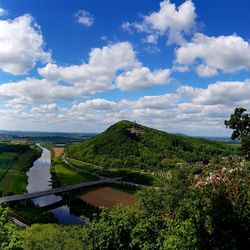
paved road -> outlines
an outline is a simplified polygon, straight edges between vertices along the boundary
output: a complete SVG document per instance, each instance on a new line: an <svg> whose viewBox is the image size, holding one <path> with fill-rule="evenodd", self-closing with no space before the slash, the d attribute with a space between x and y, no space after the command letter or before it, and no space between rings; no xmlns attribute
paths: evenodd
<svg viewBox="0 0 250 250"><path fill-rule="evenodd" d="M22 222L16 218L15 217L11 217L11 220L16 224L21 227L25 228L29 226L28 225Z"/></svg>
<svg viewBox="0 0 250 250"><path fill-rule="evenodd" d="M48 190L31 193L27 193L23 194L10 196L0 197L0 203L4 203L8 202L19 201L36 198L53 194L63 193L64 192L71 191L83 188L88 187L94 186L102 184L119 184L131 186L138 188L140 188L147 187L139 184L122 181L119 180L119 178L112 178L114 179L108 178L100 178L102 179L90 182L81 183L73 185L62 187L52 189Z"/></svg>
<svg viewBox="0 0 250 250"><path fill-rule="evenodd" d="M38 197L45 196L53 194L63 193L64 192L71 191L79 189L86 187L89 187L101 184L110 183L115 183L116 181L111 179L105 178L107 179L103 179L95 181L82 183L77 184L63 187L56 188L48 190L31 193L27 193L19 195L15 195L11 196L0 197L0 203L4 203L14 201L19 201L36 198Z"/></svg>

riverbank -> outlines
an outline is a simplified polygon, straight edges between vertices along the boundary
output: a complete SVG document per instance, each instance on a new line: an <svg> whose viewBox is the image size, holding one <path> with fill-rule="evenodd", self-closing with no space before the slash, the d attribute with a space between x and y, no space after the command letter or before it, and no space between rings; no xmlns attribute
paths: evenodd
<svg viewBox="0 0 250 250"><path fill-rule="evenodd" d="M0 182L0 192L2 196L9 195L20 194L26 191L27 181L28 178L26 174L27 170L29 170L32 166L35 161L40 157L42 152L40 148L33 144L29 144L31 145L27 145L27 149L23 152L17 156L15 160L9 168L8 170L3 177Z"/></svg>
<svg viewBox="0 0 250 250"><path fill-rule="evenodd" d="M21 203L11 203L12 212L16 214L29 224L40 223L76 224L80 224L85 223L80 220L80 215L91 220L94 214L99 214L101 210L99 207L103 206L107 203L113 206L124 201L126 194L131 195L136 191L128 187L113 184L113 188L122 191L118 196L122 193L123 199L114 200L114 196L113 192L109 193L105 193L105 202L97 203L92 203L87 200L81 199L84 194L88 194L88 197L92 197L93 188L86 188L85 190L67 193L59 196L50 194L50 195L37 198ZM28 193L48 190L55 186L59 187L96 180L100 177L93 172L90 172L89 166L86 168L76 169L69 164L63 161L63 157L57 157L51 153L52 148L48 149L42 147L42 153L40 158L36 161L34 163L27 173L28 179L28 184L26 188ZM107 188L107 185L97 185L96 190L99 194L103 188Z"/></svg>

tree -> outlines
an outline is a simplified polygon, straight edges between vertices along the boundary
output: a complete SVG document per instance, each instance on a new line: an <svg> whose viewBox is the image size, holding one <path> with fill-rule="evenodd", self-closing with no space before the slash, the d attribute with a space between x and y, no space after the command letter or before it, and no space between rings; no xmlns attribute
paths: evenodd
<svg viewBox="0 0 250 250"><path fill-rule="evenodd" d="M245 113L246 111L246 109L239 107L240 108L235 108L233 115L232 113L229 120L225 120L225 121L226 128L229 128L234 130L231 136L231 137L233 140L242 138L250 135L250 115L249 113Z"/></svg>
<svg viewBox="0 0 250 250"><path fill-rule="evenodd" d="M66 249L64 250L78 249L80 250L87 249L84 243L84 231L82 227L76 226L63 226L52 224L43 225L41 224L35 224L20 232L22 239L22 249L29 250L41 250L45 249L50 250L57 250Z"/></svg>
<svg viewBox="0 0 250 250"><path fill-rule="evenodd" d="M12 222L10 222L8 218L7 211L0 206L0 249L7 250L15 250L22 249L20 246L21 243L17 228L15 226Z"/></svg>
<svg viewBox="0 0 250 250"><path fill-rule="evenodd" d="M225 120L225 124L227 128L233 129L233 133L232 133L231 137L233 140L238 139L240 139L242 144L242 149L243 153L248 161L250 158L250 114L246 113L246 109L239 107L240 108L235 108L234 113L231 115L229 120Z"/></svg>

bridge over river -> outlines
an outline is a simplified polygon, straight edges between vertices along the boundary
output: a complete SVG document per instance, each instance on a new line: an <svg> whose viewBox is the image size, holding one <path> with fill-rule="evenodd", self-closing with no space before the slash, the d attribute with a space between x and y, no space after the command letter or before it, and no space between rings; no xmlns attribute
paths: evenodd
<svg viewBox="0 0 250 250"><path fill-rule="evenodd" d="M102 184L115 183L117 183L115 179L108 179L110 178L104 179L105 178L98 180L90 182L81 183L73 185L56 188L48 190L31 193L27 193L18 195L14 195L10 196L0 197L0 203L4 203L16 201L22 201L24 200L36 198L53 194L57 194L67 192L72 191L83 188L94 186Z"/></svg>
<svg viewBox="0 0 250 250"><path fill-rule="evenodd" d="M101 179L94 181L82 183L77 184L68 186L61 187L38 192L28 193L18 195L14 195L10 196L0 197L0 203L5 203L17 201L21 201L36 198L53 194L57 194L61 193L68 192L80 189L94 186L104 184L119 184L124 185L133 186L137 188L141 188L144 186L139 184L121 181L119 181L119 178L101 178Z"/></svg>

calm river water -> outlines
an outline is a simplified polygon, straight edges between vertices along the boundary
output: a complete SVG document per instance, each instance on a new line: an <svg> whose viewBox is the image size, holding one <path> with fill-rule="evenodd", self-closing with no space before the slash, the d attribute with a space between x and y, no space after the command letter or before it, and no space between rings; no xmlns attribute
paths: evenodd
<svg viewBox="0 0 250 250"><path fill-rule="evenodd" d="M28 193L40 191L47 190L51 189L51 177L50 173L51 155L50 151L45 148L42 148L43 151L41 157L37 160L34 163L27 173L28 179L27 191ZM60 224L83 224L79 217L73 216L75 215L70 214L69 208L66 204L62 206L55 209L51 210L56 218ZM62 199L60 196L52 195L36 198L32 200L35 204L42 206L52 204Z"/></svg>

